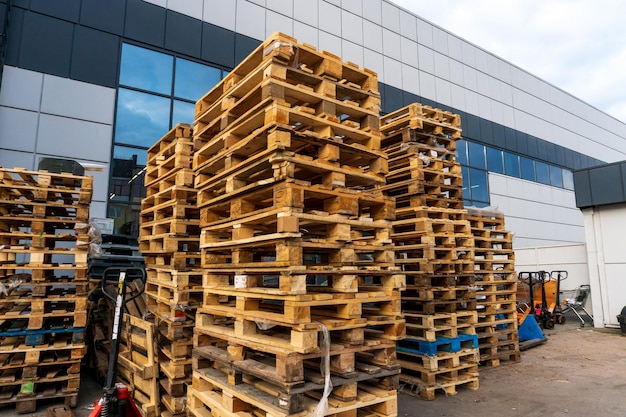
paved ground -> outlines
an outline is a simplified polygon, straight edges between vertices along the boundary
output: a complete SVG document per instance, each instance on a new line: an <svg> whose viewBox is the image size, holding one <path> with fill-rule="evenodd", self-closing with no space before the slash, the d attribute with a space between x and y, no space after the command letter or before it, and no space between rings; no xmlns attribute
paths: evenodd
<svg viewBox="0 0 626 417"><path fill-rule="evenodd" d="M480 417L487 416L510 417L602 416L607 417L626 415L626 340L618 330L594 330L588 327L580 328L573 318L568 318L568 323L546 333L548 339L547 343L523 352L521 362L504 364L495 368L480 368L480 388L476 391L461 388L456 396L447 396L438 392L435 401L426 401L403 393L399 394L398 417L438 417L449 416ZM74 411L75 417L88 417L92 402L100 397L102 389L85 371L77 407ZM40 405L36 413L21 415L31 417L44 417L46 408L54 403ZM0 417L14 416L14 407L0 408Z"/></svg>

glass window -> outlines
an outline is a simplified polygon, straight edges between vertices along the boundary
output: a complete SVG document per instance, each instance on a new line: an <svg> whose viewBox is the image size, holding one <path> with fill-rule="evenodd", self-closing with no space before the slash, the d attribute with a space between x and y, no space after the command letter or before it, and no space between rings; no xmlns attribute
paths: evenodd
<svg viewBox="0 0 626 417"><path fill-rule="evenodd" d="M174 96L189 100L196 101L215 86L221 79L221 70L216 68L179 58L177 58L176 63L174 92Z"/></svg>
<svg viewBox="0 0 626 417"><path fill-rule="evenodd" d="M457 161L461 164L466 165L468 164L467 151L467 142L464 140L458 140L456 143Z"/></svg>
<svg viewBox="0 0 626 417"><path fill-rule="evenodd" d="M170 99L165 98L153 95L120 88L118 94L115 136L115 142L139 146L150 147L169 130L170 124Z"/></svg>
<svg viewBox="0 0 626 417"><path fill-rule="evenodd" d="M165 54L127 44L123 44L122 49L122 53L119 83L127 86L154 92L171 95L172 86L173 64L173 57Z"/></svg>
<svg viewBox="0 0 626 417"><path fill-rule="evenodd" d="M536 161L535 162L536 180L540 183L550 185L550 178L549 169L548 165L542 162Z"/></svg>
<svg viewBox="0 0 626 417"><path fill-rule="evenodd" d="M468 146L469 166L475 168L479 168L486 169L485 154L485 146L471 142L468 142Z"/></svg>
<svg viewBox="0 0 626 417"><path fill-rule="evenodd" d="M504 151L504 160L505 174L511 176L519 178L520 176L520 172L519 159L518 155L509 153Z"/></svg>
<svg viewBox="0 0 626 417"><path fill-rule="evenodd" d="M114 161L132 161L132 165L131 170L138 168L142 168L146 165L147 155L147 150L124 146L114 146L114 153L113 157ZM116 175L115 171L114 169L113 176L130 178L134 173L127 175Z"/></svg>
<svg viewBox="0 0 626 417"><path fill-rule="evenodd" d="M489 171L502 174L504 172L503 159L503 155L502 151L493 148L487 147L486 150L487 162Z"/></svg>
<svg viewBox="0 0 626 417"><path fill-rule="evenodd" d="M562 169L558 167L550 165L549 168L550 183L552 186L559 187L563 188L563 180Z"/></svg>
<svg viewBox="0 0 626 417"><path fill-rule="evenodd" d="M173 124L182 123L187 123L193 125L194 118L195 114L195 105L192 103L185 102L177 100L174 100L173 109Z"/></svg>
<svg viewBox="0 0 626 417"><path fill-rule="evenodd" d="M470 184L471 200L476 201L489 202L489 193L488 186L487 171L471 168L470 169Z"/></svg>
<svg viewBox="0 0 626 417"><path fill-rule="evenodd" d="M470 185L469 168L465 166L462 166L463 188L463 198L467 200L471 199L470 189Z"/></svg>
<svg viewBox="0 0 626 417"><path fill-rule="evenodd" d="M570 170L564 169L562 170L563 180L563 187L566 189L570 190L574 190L574 185L573 174Z"/></svg>
<svg viewBox="0 0 626 417"><path fill-rule="evenodd" d="M520 162L521 178L532 181L535 181L535 169L533 160L525 157L520 157Z"/></svg>

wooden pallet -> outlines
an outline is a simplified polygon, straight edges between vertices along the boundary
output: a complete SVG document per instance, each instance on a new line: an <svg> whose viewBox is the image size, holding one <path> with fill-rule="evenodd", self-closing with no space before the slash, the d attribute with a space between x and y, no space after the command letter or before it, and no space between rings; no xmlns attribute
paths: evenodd
<svg viewBox="0 0 626 417"><path fill-rule="evenodd" d="M352 63L341 62L340 58L325 51L318 51L310 45L298 43L296 39L281 33L274 33L252 52L217 85L196 103L196 119L202 117L211 106L227 97L237 87L248 84L256 85L269 63L280 63L284 68L284 76L275 71L272 78L284 80L300 78L304 78L304 84L318 84L325 79L333 81L362 96L367 93L378 97L377 77L375 73L366 69L361 69Z"/></svg>
<svg viewBox="0 0 626 417"><path fill-rule="evenodd" d="M90 204L93 186L93 176L80 176L64 173L57 174L44 171L31 171L21 168L8 169L0 167L0 198L8 200L24 199L30 201L39 201L43 202L62 201L68 204L75 203L86 204Z"/></svg>
<svg viewBox="0 0 626 417"><path fill-rule="evenodd" d="M156 342L156 328L155 324L127 314L124 318L124 325L120 337L121 344L117 370L119 379L129 387L134 399L146 417L155 417L159 415L159 382Z"/></svg>
<svg viewBox="0 0 626 417"><path fill-rule="evenodd" d="M160 196L164 194L172 193L181 194L186 192L187 196L194 194L195 190L193 189L194 181L194 173L189 169L181 169L159 178L159 180L145 187L147 198L158 194Z"/></svg>

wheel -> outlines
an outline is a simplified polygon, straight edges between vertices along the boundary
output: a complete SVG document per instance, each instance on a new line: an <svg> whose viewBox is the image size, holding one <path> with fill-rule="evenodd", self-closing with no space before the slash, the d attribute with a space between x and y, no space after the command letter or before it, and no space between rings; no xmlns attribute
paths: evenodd
<svg viewBox="0 0 626 417"><path fill-rule="evenodd" d="M544 327L547 329L553 329L555 324L554 320L555 319L551 318L547 320L545 320Z"/></svg>
<svg viewBox="0 0 626 417"><path fill-rule="evenodd" d="M556 317L556 323L562 325L566 323L566 319L564 315L559 315L557 316Z"/></svg>
<svg viewBox="0 0 626 417"><path fill-rule="evenodd" d="M620 315L617 316L618 320L620 324L620 327L622 334L626 334L626 305L621 311Z"/></svg>

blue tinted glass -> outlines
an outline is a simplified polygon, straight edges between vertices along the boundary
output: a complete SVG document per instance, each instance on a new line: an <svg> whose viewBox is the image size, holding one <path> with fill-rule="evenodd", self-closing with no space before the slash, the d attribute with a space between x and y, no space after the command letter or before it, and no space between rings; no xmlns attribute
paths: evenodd
<svg viewBox="0 0 626 417"><path fill-rule="evenodd" d="M512 154L504 151L504 158L505 174L511 176L519 178L520 176L520 172L519 159L518 155Z"/></svg>
<svg viewBox="0 0 626 417"><path fill-rule="evenodd" d="M550 185L550 177L548 165L542 162L536 161L535 162L536 178L537 182L539 182L545 184Z"/></svg>
<svg viewBox="0 0 626 417"><path fill-rule="evenodd" d="M554 166L550 165L549 168L550 184L553 186L559 187L563 188L563 177L561 168Z"/></svg>
<svg viewBox="0 0 626 417"><path fill-rule="evenodd" d="M195 106L193 103L183 102L178 100L174 100L173 109L173 124L182 123L187 123L193 125L195 110Z"/></svg>
<svg viewBox="0 0 626 417"><path fill-rule="evenodd" d="M127 44L123 44L120 74L120 84L154 92L164 94L171 94L173 68L173 57L157 52Z"/></svg>
<svg viewBox="0 0 626 417"><path fill-rule="evenodd" d="M147 147L151 146L169 130L170 108L170 100L168 99L149 94L119 88L118 92L118 96L115 137L115 142L119 144L121 143Z"/></svg>
<svg viewBox="0 0 626 417"><path fill-rule="evenodd" d="M573 176L572 172L566 169L562 169L563 179L563 187L566 189L570 190L574 190L574 185Z"/></svg>
<svg viewBox="0 0 626 417"><path fill-rule="evenodd" d="M463 188L463 198L468 200L471 199L470 190L470 185L469 168L465 166L462 166Z"/></svg>
<svg viewBox="0 0 626 417"><path fill-rule="evenodd" d="M220 69L204 65L183 59L176 58L176 69L174 91L175 97L196 101L216 85L221 79L221 71Z"/></svg>
<svg viewBox="0 0 626 417"><path fill-rule="evenodd" d="M486 150L487 160L488 166L488 170L496 173L500 173L500 174L504 173L503 159L503 155L502 151L493 148L487 147Z"/></svg>
<svg viewBox="0 0 626 417"><path fill-rule="evenodd" d="M473 201L489 202L489 195L487 175L486 171L470 168L470 175L471 183L470 187L471 197Z"/></svg>
<svg viewBox="0 0 626 417"><path fill-rule="evenodd" d="M147 155L147 150L140 149L122 146L114 146L114 160L125 161L129 161L128 165L131 169L139 167L140 169L146 165ZM126 177L126 175L116 175L114 176Z"/></svg>
<svg viewBox="0 0 626 417"><path fill-rule="evenodd" d="M535 181L535 172L534 161L528 158L524 157L520 157L521 178L532 181Z"/></svg>
<svg viewBox="0 0 626 417"><path fill-rule="evenodd" d="M468 147L469 165L474 168L479 168L486 169L485 154L485 146L471 142L468 142Z"/></svg>
<svg viewBox="0 0 626 417"><path fill-rule="evenodd" d="M463 165L467 165L467 142L464 140L458 140L456 143L457 161Z"/></svg>

